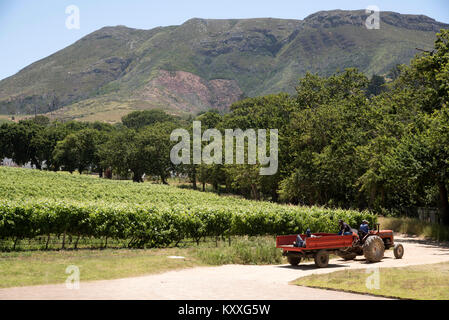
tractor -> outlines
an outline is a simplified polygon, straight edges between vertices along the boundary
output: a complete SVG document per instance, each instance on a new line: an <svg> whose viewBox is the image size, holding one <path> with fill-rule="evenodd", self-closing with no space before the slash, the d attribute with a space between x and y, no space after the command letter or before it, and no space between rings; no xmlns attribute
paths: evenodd
<svg viewBox="0 0 449 320"><path fill-rule="evenodd" d="M380 230L380 223L376 224L377 230L371 230L366 234L365 234L353 229L353 235L355 234L354 240L352 246L344 249L337 250L336 254L346 260L352 260L359 255L364 255L367 261L372 262L378 262L384 257L384 251L393 248L394 258L401 259L404 253L404 249L402 244L394 244L393 230Z"/></svg>

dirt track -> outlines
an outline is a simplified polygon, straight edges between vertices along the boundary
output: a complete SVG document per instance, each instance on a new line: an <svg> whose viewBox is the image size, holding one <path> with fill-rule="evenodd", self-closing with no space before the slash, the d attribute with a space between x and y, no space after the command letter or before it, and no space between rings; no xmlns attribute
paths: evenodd
<svg viewBox="0 0 449 320"><path fill-rule="evenodd" d="M395 236L398 242L404 244L405 254L402 260L394 259L392 250L387 250L383 261L375 264L367 264L362 256L353 261L344 261L340 259L331 260L328 268L318 269L310 262L303 263L296 267L292 267L288 265L261 266L228 265L216 267L202 267L145 276L112 280L83 282L81 277L80 289L76 290L66 288L65 284L0 289L0 299L190 299L194 300L229 299L273 300L284 299L379 299L375 297L288 285L292 280L315 273L327 273L348 268L391 267L400 267L414 265L435 263L449 261L449 247L411 238Z"/></svg>

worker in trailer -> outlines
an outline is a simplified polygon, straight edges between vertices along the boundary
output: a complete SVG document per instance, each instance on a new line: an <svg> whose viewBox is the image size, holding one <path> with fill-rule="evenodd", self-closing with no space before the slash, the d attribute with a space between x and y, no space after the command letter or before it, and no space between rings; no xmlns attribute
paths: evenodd
<svg viewBox="0 0 449 320"><path fill-rule="evenodd" d="M338 234L339 235L352 235L353 233L352 228L346 223L341 219L340 218L339 223L340 230Z"/></svg>
<svg viewBox="0 0 449 320"><path fill-rule="evenodd" d="M305 240L303 240L300 234L298 234L296 240L293 245L293 246L298 247L305 247Z"/></svg>
<svg viewBox="0 0 449 320"><path fill-rule="evenodd" d="M294 244L294 246L299 247L306 247L306 244L307 238L317 238L318 236L313 235L311 232L310 228L307 228L306 233L306 239L302 239L301 235L298 234L298 235Z"/></svg>
<svg viewBox="0 0 449 320"><path fill-rule="evenodd" d="M309 238L317 238L320 236L316 236L312 234L310 228L307 228L306 233L306 237Z"/></svg>

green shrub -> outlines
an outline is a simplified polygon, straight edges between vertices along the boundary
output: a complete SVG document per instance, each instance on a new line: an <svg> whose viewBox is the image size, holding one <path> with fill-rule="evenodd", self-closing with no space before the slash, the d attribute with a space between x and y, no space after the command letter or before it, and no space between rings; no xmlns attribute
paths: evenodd
<svg viewBox="0 0 449 320"><path fill-rule="evenodd" d="M312 207L298 207L272 210L240 210L232 208L222 208L216 209L199 206L187 208L183 206L178 206L170 208L141 205L136 206L100 203L88 203L47 200L36 200L28 202L19 202L3 200L0 203L0 237L22 239L51 234L64 234L74 236L90 236L98 238L123 239L130 239L130 247L163 247L180 241L185 238L192 238L197 241L206 236L219 237L234 235L247 235L252 236L303 233L307 227L314 232L338 232L338 219L342 218L350 224L357 227L364 218L375 222L375 217L366 212L362 212L339 210L332 211L327 209Z"/></svg>
<svg viewBox="0 0 449 320"><path fill-rule="evenodd" d="M380 218L381 227L384 229L390 229L396 232L405 234L409 234L426 237L434 239L438 241L449 241L449 227L442 225L427 222L412 218L395 218L390 217L386 218Z"/></svg>
<svg viewBox="0 0 449 320"><path fill-rule="evenodd" d="M276 249L274 239L258 237L254 239L244 237L246 238L240 238L232 242L231 246L227 247L211 248L198 250L197 254L201 261L207 264L217 265L228 264L278 264L282 263L282 254L280 250Z"/></svg>

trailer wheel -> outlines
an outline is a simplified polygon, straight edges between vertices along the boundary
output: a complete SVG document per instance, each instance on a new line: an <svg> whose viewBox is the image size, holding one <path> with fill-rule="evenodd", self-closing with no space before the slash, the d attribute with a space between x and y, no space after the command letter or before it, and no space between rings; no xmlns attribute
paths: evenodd
<svg viewBox="0 0 449 320"><path fill-rule="evenodd" d="M404 249L402 245L403 244L395 244L394 247L394 254L395 258L400 259L401 259L404 253Z"/></svg>
<svg viewBox="0 0 449 320"><path fill-rule="evenodd" d="M372 262L379 262L383 258L385 249L384 244L382 240L379 236L369 236L365 241L363 245L363 253L367 261Z"/></svg>
<svg viewBox="0 0 449 320"><path fill-rule="evenodd" d="M315 255L314 259L315 263L315 265L321 268L327 267L328 265L329 259L329 255L327 251L325 250L319 250Z"/></svg>
<svg viewBox="0 0 449 320"><path fill-rule="evenodd" d="M297 266L300 262L301 261L301 257L300 256L292 255L288 255L287 258L289 264L293 266Z"/></svg>

